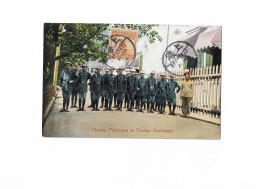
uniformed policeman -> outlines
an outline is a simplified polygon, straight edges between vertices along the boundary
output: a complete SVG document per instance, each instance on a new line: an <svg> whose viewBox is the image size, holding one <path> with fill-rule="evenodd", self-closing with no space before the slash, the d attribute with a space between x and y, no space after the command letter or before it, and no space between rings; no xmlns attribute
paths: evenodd
<svg viewBox="0 0 260 189"><path fill-rule="evenodd" d="M138 101L138 91L136 87L136 92L134 97L135 103L135 109L139 109L138 104L139 106ZM139 73L135 72L137 73L134 74L136 79L136 83L137 85L137 81L139 78Z"/></svg>
<svg viewBox="0 0 260 189"><path fill-rule="evenodd" d="M103 85L102 80L103 82L102 75L101 76L100 72L102 69L101 65L100 67L99 65L96 69L96 73L91 77L90 88L92 95L92 111L101 111L98 108L98 104L100 97Z"/></svg>
<svg viewBox="0 0 260 189"><path fill-rule="evenodd" d="M91 75L88 71L87 73L87 64L84 64L80 67L82 67L82 71L78 73L78 75L77 80L76 80L78 84L79 94L79 106L78 111L85 111L84 107L85 107L86 98L87 94L88 86L87 82L91 79Z"/></svg>
<svg viewBox="0 0 260 189"><path fill-rule="evenodd" d="M175 77L172 73L170 76L170 79L168 83L167 84L167 99L169 107L169 115L175 115L176 101L176 93L178 93L179 92L181 87L180 86L174 79ZM173 108L171 112L171 109L171 105L173 105ZM177 92L176 90L177 87Z"/></svg>
<svg viewBox="0 0 260 189"><path fill-rule="evenodd" d="M166 105L167 91L167 85L166 78L165 80L166 75L165 73L161 73L161 78L162 79L158 80L157 85L157 90L159 99L158 112L158 113L163 114L164 114Z"/></svg>
<svg viewBox="0 0 260 189"><path fill-rule="evenodd" d="M72 83L72 88L71 103L71 108L76 107L74 108L79 108L75 105L77 104L78 88L78 84L75 82ZM74 73L73 73L75 76L75 81L78 76L79 70L79 66L77 65L73 67L73 69Z"/></svg>
<svg viewBox="0 0 260 189"><path fill-rule="evenodd" d="M130 96L128 92L128 90L125 94L124 107L125 108L127 108L128 110L129 106ZM126 74L126 78L128 78L130 76L130 72L127 72Z"/></svg>
<svg viewBox="0 0 260 189"><path fill-rule="evenodd" d="M117 99L118 93L119 92L115 91L114 98L114 107L112 108L118 108ZM116 73L117 71L117 76L119 74L119 70L117 68Z"/></svg>
<svg viewBox="0 0 260 189"><path fill-rule="evenodd" d="M146 83L147 100L147 113L152 112L150 113L154 113L154 107L156 92L157 91L156 80L154 77L155 75L155 71L151 71L151 73L149 74L151 74L149 78L147 78ZM149 109L150 104L151 102L151 109Z"/></svg>
<svg viewBox="0 0 260 189"><path fill-rule="evenodd" d="M70 62L66 62L65 65L66 65L66 69L61 72L60 79L60 86L62 87L63 101L63 107L60 112L69 112L68 107L69 107L69 103L72 89L72 87L71 83L73 83L75 78L74 72L71 69L72 63Z"/></svg>
<svg viewBox="0 0 260 189"><path fill-rule="evenodd" d="M105 98L105 107L104 111L111 110L109 111L113 111L112 106L113 98L115 93L115 89L116 81L114 73L113 75L114 69L113 67L109 67L109 72L111 72L107 75L108 76L104 78L104 82Z"/></svg>
<svg viewBox="0 0 260 189"><path fill-rule="evenodd" d="M127 89L126 78L126 76L122 73L124 69L125 68L121 67L117 70L119 70L119 74L116 77L116 83L117 99L117 110L122 111L122 107L124 96L125 98L125 93Z"/></svg>
<svg viewBox="0 0 260 189"><path fill-rule="evenodd" d="M133 113L134 103L134 99L136 92L137 84L136 80L136 76L135 75L134 76L135 70L133 67L130 71L130 75L131 74L127 79L127 93L129 98L128 107L127 111L132 111ZM130 107L129 105L130 103Z"/></svg>
<svg viewBox="0 0 260 189"><path fill-rule="evenodd" d="M90 87L90 91L91 103L88 107L90 107L88 108L92 107L92 97L91 86L89 82ZM94 75L96 73L96 69L93 69L90 74L91 74L91 78L93 74Z"/></svg>
<svg viewBox="0 0 260 189"><path fill-rule="evenodd" d="M100 108L103 108L105 97L105 92L106 94L104 87L103 88L101 94L101 104ZM104 83L105 78L109 73L109 69L104 70L107 72L102 76L103 81L102 82ZM106 105L105 103L105 107L106 109Z"/></svg>
<svg viewBox="0 0 260 189"><path fill-rule="evenodd" d="M138 97L137 95L138 105L139 109L137 109L137 112L143 112L142 107L144 106L146 93L146 79L144 77L145 73L146 72L142 70L141 73L140 71L141 76L137 81L137 89ZM139 107L140 102L141 102L141 106Z"/></svg>

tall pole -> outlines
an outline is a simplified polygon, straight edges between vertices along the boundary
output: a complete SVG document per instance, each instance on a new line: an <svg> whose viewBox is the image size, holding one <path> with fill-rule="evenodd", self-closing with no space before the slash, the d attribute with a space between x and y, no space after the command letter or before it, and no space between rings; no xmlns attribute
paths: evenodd
<svg viewBox="0 0 260 189"><path fill-rule="evenodd" d="M54 88L54 92L56 92L57 86L58 74L59 60L56 60L55 63L54 69L53 84ZM60 51L61 45L59 44L56 48L56 56L57 58L60 54ZM60 24L59 29L59 31L62 27L62 24Z"/></svg>
<svg viewBox="0 0 260 189"><path fill-rule="evenodd" d="M169 33L169 26L168 24L167 36L167 40L166 49L168 47ZM167 65L167 56L166 58L165 65ZM165 73L166 71L166 66L165 68Z"/></svg>
<svg viewBox="0 0 260 189"><path fill-rule="evenodd" d="M57 86L58 74L59 60L56 60L55 62L54 71L53 82L54 90L56 93ZM60 54L60 43L56 48L56 56L57 58Z"/></svg>

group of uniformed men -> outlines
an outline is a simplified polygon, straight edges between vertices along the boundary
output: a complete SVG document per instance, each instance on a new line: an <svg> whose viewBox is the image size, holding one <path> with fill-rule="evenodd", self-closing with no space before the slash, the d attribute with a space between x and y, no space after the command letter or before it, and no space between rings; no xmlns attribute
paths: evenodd
<svg viewBox="0 0 260 189"><path fill-rule="evenodd" d="M133 111L134 107L139 112L144 112L143 110L147 109L147 113L153 113L156 111L161 114L165 114L166 100L168 101L169 111L169 115L175 115L176 101L176 95L181 89L180 85L174 80L175 76L170 74L170 79L167 83L165 72L161 74L161 77L157 82L155 78L155 71L151 72L148 78L144 78L145 72L143 71L137 74L135 69L131 69L126 75L123 72L124 68L120 67L117 71L117 75L113 74L115 68L110 67L106 70L106 74L102 75L99 73L102 69L99 65L96 69L96 71L92 76L87 70L87 64L82 64L81 67L76 66L71 69L73 63L69 62L66 62L66 69L61 72L60 79L60 86L62 87L63 97L63 107L61 112L69 112L70 97L72 96L71 101L71 108L76 107L80 111L85 111L85 105L88 88L88 81L89 79L91 102L92 111L101 111L98 107L100 96L101 98L101 108L104 107L104 111L112 111L115 107L117 111L122 111L123 102L125 99L125 108L129 111ZM77 107L77 96L79 96L79 107ZM114 99L114 107L111 107Z"/></svg>

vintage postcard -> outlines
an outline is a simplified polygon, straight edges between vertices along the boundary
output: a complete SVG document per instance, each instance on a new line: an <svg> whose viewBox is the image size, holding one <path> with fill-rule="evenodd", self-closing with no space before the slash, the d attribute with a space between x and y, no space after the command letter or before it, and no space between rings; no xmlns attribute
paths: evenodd
<svg viewBox="0 0 260 189"><path fill-rule="evenodd" d="M152 138L187 139L220 139L221 133L221 110L222 30L222 26L188 25L129 24L102 24L44 23L43 92L43 103L42 136L47 137L77 137L100 138Z"/></svg>

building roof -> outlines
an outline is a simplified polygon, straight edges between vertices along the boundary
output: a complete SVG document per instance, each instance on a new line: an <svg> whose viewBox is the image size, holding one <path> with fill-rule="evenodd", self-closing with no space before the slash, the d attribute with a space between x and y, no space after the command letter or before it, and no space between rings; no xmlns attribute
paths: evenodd
<svg viewBox="0 0 260 189"><path fill-rule="evenodd" d="M212 47L218 47L220 50L222 47L222 27L220 26L214 26L210 27L198 36L198 38L195 47L194 47L197 51L205 48Z"/></svg>

